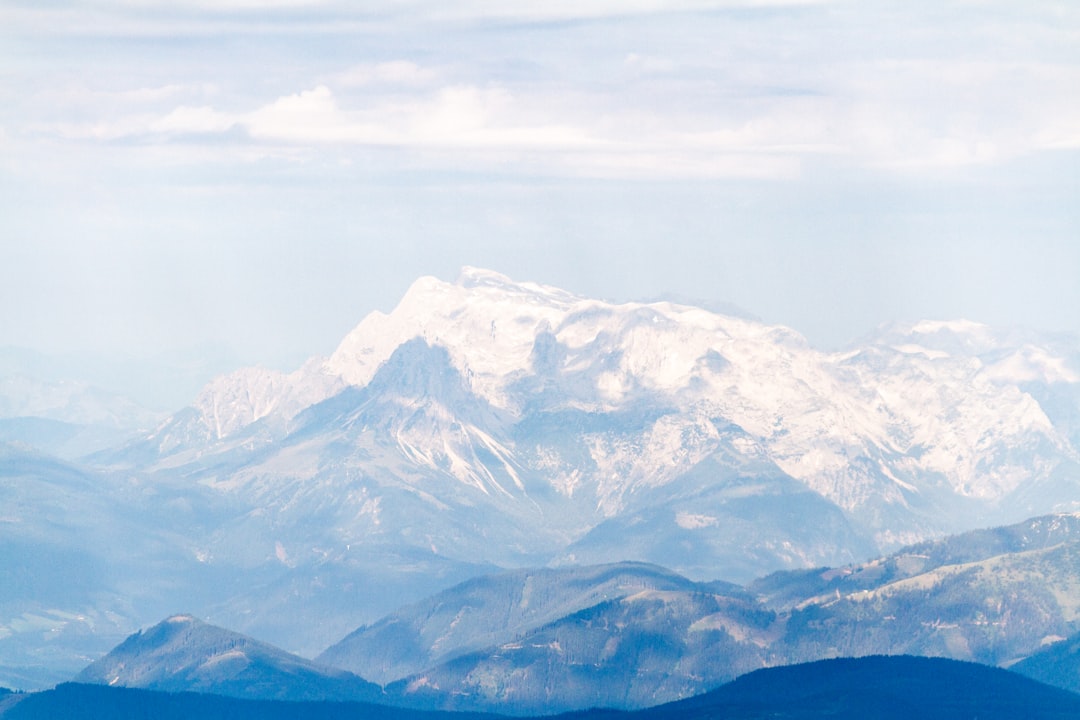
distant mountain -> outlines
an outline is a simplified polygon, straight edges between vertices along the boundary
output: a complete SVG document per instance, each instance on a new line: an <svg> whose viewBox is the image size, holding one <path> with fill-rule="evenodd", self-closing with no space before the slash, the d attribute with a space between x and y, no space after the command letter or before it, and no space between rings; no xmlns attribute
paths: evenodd
<svg viewBox="0 0 1080 720"><path fill-rule="evenodd" d="M1048 637L1044 639L1045 645L1039 651L1008 668L1013 671L1044 683L1080 693L1080 632L1067 638Z"/></svg>
<svg viewBox="0 0 1080 720"><path fill-rule="evenodd" d="M353 632L319 656L321 662L349 670L383 685L476 651L510 643L546 625L608 601L648 591L696 591L701 586L663 568L634 562L588 567L513 571L471 579Z"/></svg>
<svg viewBox="0 0 1080 720"><path fill-rule="evenodd" d="M467 578L501 569L635 561L658 563L696 581L720 579L744 584L772 571L851 566L930 537L1080 508L1080 340L1003 331L960 320L889 326L840 353L819 353L793 330L673 302L613 304L467 267L456 282L419 278L392 313L366 316L328 358L313 358L291 374L250 367L214 379L186 407L134 441L92 455L80 469L100 482L89 498L108 507L102 518L78 518L66 507L51 526L49 505L33 505L34 526L125 570L101 574L115 590L171 595L170 609L149 601L114 615L115 602L89 594L44 608L73 628L83 616L120 617L127 632L180 607L301 654L314 655L356 627ZM113 522L146 531L152 543L125 535L133 558L99 544ZM0 612L0 626L24 629L23 614L37 611L34 597L21 595ZM66 664L88 654L62 640L48 645ZM32 545L27 524L3 527L9 541ZM0 637L0 674L11 661Z"/></svg>
<svg viewBox="0 0 1080 720"><path fill-rule="evenodd" d="M634 709L688 697L775 661L768 642L776 634L777 616L741 594L728 595L700 590L644 590L575 612L497 646L449 660L386 687L387 693L396 702L416 707L497 712L516 715L562 712L595 707Z"/></svg>
<svg viewBox="0 0 1080 720"><path fill-rule="evenodd" d="M166 614L177 585L191 587L185 592L194 599L203 583L222 589L226 581L187 552L185 540L170 530L187 511L198 507L189 492L184 505L162 488L153 489L153 505L138 513L131 511L129 495L140 495L147 490L22 446L0 444L0 683L31 689L69 679L92 659L101 656L138 626L142 613Z"/></svg>
<svg viewBox="0 0 1080 720"><path fill-rule="evenodd" d="M147 630L135 633L104 657L94 662L75 678L75 682L175 692L197 692L256 699L299 700L376 700L382 695L379 687L347 672L320 665L231 631L212 626L185 614L171 617Z"/></svg>
<svg viewBox="0 0 1080 720"><path fill-rule="evenodd" d="M266 516L201 485L158 477L156 483L132 474L92 470L21 446L0 444L0 684L31 690L66 680L152 619L158 619L186 604L204 616L227 617L243 630L243 621L259 623L271 638L296 637L315 655L363 621L390 611L400 604L495 567L434 559L431 552L412 554L393 547L382 553L345 550L320 562L295 566ZM289 606L288 615L265 610Z"/></svg>
<svg viewBox="0 0 1080 720"><path fill-rule="evenodd" d="M145 432L156 426L164 417L163 413L150 410L119 394L108 392L79 381L45 381L26 375L0 373L0 443L19 443L68 458L79 457L123 442L140 431Z"/></svg>
<svg viewBox="0 0 1080 720"><path fill-rule="evenodd" d="M89 388L108 396L128 398L130 402L154 412L171 411L188 403L211 378L236 368L239 362L234 352L225 344L204 343L194 347L162 349L158 354L140 358L100 355L84 352L57 355L19 347L0 345L0 378L16 377L29 378L46 385Z"/></svg>
<svg viewBox="0 0 1080 720"><path fill-rule="evenodd" d="M1080 478L1075 418L1080 416L1080 341L997 331L971 322L928 322L890 326L845 353L816 352L792 330L670 302L610 304L468 267L455 285L422 277L390 315L372 313L346 337L330 359L315 358L291 375L250 368L216 380L199 395L192 412L179 415L129 456L153 469L181 465L200 476L223 462L243 472L229 487L260 494L272 466L277 494L311 478L313 470L286 460L300 450L324 464L346 465L377 480L360 504L379 498L386 511L402 502L393 485L421 486L434 500L487 504L491 515L517 514L534 536L560 519L556 537L533 539L539 553L565 552L576 561L648 560L689 572L747 581L761 571L870 555L874 544L888 550L923 537L1075 507ZM774 526L750 543L754 569L735 565L731 539L716 529L741 514ZM691 546L697 567L678 557L646 557L643 548L626 548L625 525L650 523L660 545ZM725 501L774 494L803 507L772 517L772 501L725 513ZM689 498L705 501L700 513L688 509ZM714 494L733 481L738 492ZM365 391L335 397L346 387Z"/></svg>
<svg viewBox="0 0 1080 720"><path fill-rule="evenodd" d="M756 668L845 656L897 653L941 657L1007 666L1080 629L1080 516L1057 515L922 543L870 562L832 568L780 572L741 587L717 583L696 583L656 567L633 564L513 572L471 580L355 631L319 658L378 680L394 702L427 708L529 713L579 710L593 705L629 709L696 695Z"/></svg>
<svg viewBox="0 0 1080 720"><path fill-rule="evenodd" d="M747 589L787 617L784 636L773 647L794 663L823 657L891 652L945 657L1006 666L1036 651L1046 643L1080 630L1080 596L1074 591L1080 584L1080 517L1074 514L1036 518L1008 527L973 532L912 546L880 560L841 568L782 573L752 583Z"/></svg>
<svg viewBox="0 0 1080 720"><path fill-rule="evenodd" d="M879 588L929 574L949 566L971 568L1000 557L1030 558L1034 555L1068 549L1080 542L1080 513L1036 517L1011 525L970 531L908 546L891 555L865 563L843 567L774 573L749 583L748 589L773 607L788 608L804 603L808 598L831 596L835 593L845 595ZM1050 569L1046 575L1034 577L1036 581L1050 581L1072 573L1080 572L1080 568L1067 563Z"/></svg>
<svg viewBox="0 0 1080 720"><path fill-rule="evenodd" d="M831 660L754 672L714 691L686 700L631 713L606 710L590 710L566 716L567 720L709 720L763 720L767 718L861 720L868 718L886 720L978 718L982 720L1065 720L1080 716L1080 696L995 668L940 659L897 656ZM0 717L10 720L42 720L62 717L68 720L132 720L136 718L222 720L339 720L362 717L372 720L495 720L492 715L434 713L352 703L258 701L188 693L175 694L64 683L53 690L0 701Z"/></svg>

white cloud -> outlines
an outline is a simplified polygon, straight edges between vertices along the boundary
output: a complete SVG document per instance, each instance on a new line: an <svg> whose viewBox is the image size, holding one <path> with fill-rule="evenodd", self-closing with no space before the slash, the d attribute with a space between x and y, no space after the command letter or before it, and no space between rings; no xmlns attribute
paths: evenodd
<svg viewBox="0 0 1080 720"><path fill-rule="evenodd" d="M342 110L331 90L325 86L283 97L240 118L238 122L257 139L303 144L389 145L447 149L536 149L596 144L575 127L553 123L532 125L515 123L512 117L514 100L503 88L457 85L441 88L433 94L414 98L408 101L390 100L357 110Z"/></svg>
<svg viewBox="0 0 1080 720"><path fill-rule="evenodd" d="M1080 95L1068 89L1080 86L1080 68L1029 63L951 62L917 60L876 63L846 74L845 102L833 112L837 135L845 139L848 152L866 163L895 168L950 167L995 163L1047 149L1080 148Z"/></svg>
<svg viewBox="0 0 1080 720"><path fill-rule="evenodd" d="M243 10L264 11L270 9L300 9L313 10L332 6L336 4L333 0L113 0L100 4L117 8L139 10L159 8L205 11L228 11Z"/></svg>
<svg viewBox="0 0 1080 720"><path fill-rule="evenodd" d="M412 87L426 85L436 80L439 74L435 69L421 66L405 59L383 62L358 65L332 77L334 84L345 87L355 87L378 84Z"/></svg>
<svg viewBox="0 0 1080 720"><path fill-rule="evenodd" d="M481 88L465 85L443 87L433 99L416 107L410 122L412 137L424 142L436 144L487 144L498 143L499 136L513 129L500 123L500 117L506 114L511 108L513 101L509 93L498 87Z"/></svg>
<svg viewBox="0 0 1080 720"><path fill-rule="evenodd" d="M139 88L114 92L108 92L98 91L95 95L120 102L129 103L153 103L168 100L174 98L178 95L189 92L190 88L177 84L168 84L163 86Z"/></svg>
<svg viewBox="0 0 1080 720"><path fill-rule="evenodd" d="M86 125L68 123L54 128L65 137L109 140L138 135L162 136L223 133L241 127L256 141L316 149L327 146L383 146L452 152L454 162L469 165L518 163L523 167L570 174L657 175L672 177L796 177L807 158L833 154L861 164L904 170L988 164L1049 148L1080 147L1080 101L1059 89L1080 85L1080 70L1035 64L1004 66L971 63L889 62L864 65L854 72L846 65L818 81L820 93L735 96L715 115L617 97L588 109L528 87L514 92L499 84L429 86L435 72L406 61L357 66L342 75L344 96L323 85L282 97L249 111L224 112L207 105L181 105L157 115L140 112ZM176 91L132 94L157 100ZM393 87L372 93L366 87L387 82ZM638 65L638 55L626 59Z"/></svg>
<svg viewBox="0 0 1080 720"><path fill-rule="evenodd" d="M179 134L200 133L219 133L224 132L236 125L237 120L234 116L216 111L210 107L200 107L180 106L163 116L149 123L148 128L151 132L158 133Z"/></svg>
<svg viewBox="0 0 1080 720"><path fill-rule="evenodd" d="M256 143L311 158L332 146L339 159L358 159L365 147L394 147L413 153L412 160L479 168L489 165L574 174L798 177L801 167L824 156L841 156L847 164L908 172L999 163L1040 151L1080 148L1080 68L1060 51L1030 59L1036 41L1025 44L1009 36L1007 6L977 24L961 24L977 14L950 4L938 16L921 18L876 13L842 2L830 10L678 16L669 11L759 5L752 1L558 0L544 5L473 0L449 4L406 0L374 4L366 11L386 24L375 30L418 34L379 60L381 47L330 51L316 63L239 69L222 64L220 75L183 76L167 65L145 74L133 70L127 87L91 91L44 83L25 102L15 89L7 94L14 104L0 119L16 132L27 129L77 140L140 139L140 147L167 145L172 137L245 133ZM417 27L416 18L517 19L651 14L665 17L618 19L619 33L605 34L606 23L585 23L565 29L454 25ZM360 17L340 2L325 2L302 14L301 28L279 23L282 36L311 31L313 17ZM1060 46L1071 35L1045 20L1028 30L1039 45ZM206 2L183 3L198 23ZM885 23L890 29L872 40L862 31ZM288 58L306 57L306 38ZM233 2L231 9L254 7L256 2ZM165 8L156 0L130 6Z"/></svg>
<svg viewBox="0 0 1080 720"><path fill-rule="evenodd" d="M460 0L456 2L426 2L422 1L397 5L416 15L439 20L468 20L487 19L521 21L543 21L596 18L738 8L782 7L826 4L832 0L548 0L544 2L506 2L502 0Z"/></svg>
<svg viewBox="0 0 1080 720"><path fill-rule="evenodd" d="M440 162L471 165L516 163L519 167L568 175L605 176L721 177L726 176L789 177L798 172L798 161L791 150L754 146L754 133L741 132L706 134L664 132L641 136L634 121L627 127L591 127L580 118L534 115L540 100L521 103L507 90L498 86L451 85L406 101L387 100L357 109L343 110L331 89L324 85L279 98L248 113L225 113L206 106L180 106L160 116L133 115L112 123L60 129L66 137L109 140L160 134L184 136L196 133L223 133L237 127L245 129L253 139L265 143L304 147L392 146L444 153Z"/></svg>
<svg viewBox="0 0 1080 720"><path fill-rule="evenodd" d="M525 23L647 15L735 8L786 7L826 4L836 0L548 0L544 2L489 0L376 0L361 3L350 0L97 0L91 2L0 4L0 27L18 28L42 35L175 37L178 32L193 35L238 32L246 34L280 33L283 26L294 34L336 32L348 27L384 27L394 23L482 23L487 21Z"/></svg>
<svg viewBox="0 0 1080 720"><path fill-rule="evenodd" d="M339 109L332 93L326 86L319 86L314 89L283 97L242 117L239 121L255 139L301 143L384 143L391 139L382 128L353 120Z"/></svg>

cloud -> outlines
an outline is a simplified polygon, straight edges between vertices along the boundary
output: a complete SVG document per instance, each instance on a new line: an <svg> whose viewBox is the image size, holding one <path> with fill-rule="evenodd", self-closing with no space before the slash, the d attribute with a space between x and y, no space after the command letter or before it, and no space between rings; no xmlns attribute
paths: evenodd
<svg viewBox="0 0 1080 720"><path fill-rule="evenodd" d="M816 93L743 93L728 99L719 113L702 113L645 99L637 104L618 97L596 107L577 107L566 99L528 86L517 92L497 83L430 85L438 73L405 60L354 67L338 76L344 95L324 84L283 96L248 111L225 112L208 105L180 105L156 115L142 111L89 125L67 124L56 128L64 137L107 140L151 135L166 143L173 136L224 134L239 128L257 142L317 150L326 147L387 147L452 153L439 161L468 166L515 163L527 170L588 175L690 177L797 177L807 159L833 155L858 164L901 170L954 167L993 163L1041 150L1080 147L1080 100L1054 90L1080 85L1079 69L1034 64L1009 65L885 61L819 78ZM626 60L637 68L641 56L630 55ZM157 100L174 92L147 94ZM372 85L390 85L371 93Z"/></svg>
<svg viewBox="0 0 1080 720"><path fill-rule="evenodd" d="M357 87L371 85L385 85L410 87L427 85L438 79L439 73L434 68L424 67L407 60L390 61L357 65L341 73L334 75L332 79L335 85L346 87Z"/></svg>
<svg viewBox="0 0 1080 720"><path fill-rule="evenodd" d="M319 86L311 90L285 96L240 118L240 122L255 139L296 143L363 143L376 144L385 142L390 139L381 128L354 120L340 110L332 93L326 86Z"/></svg>
<svg viewBox="0 0 1080 720"><path fill-rule="evenodd" d="M506 2L502 0L462 0L453 3L421 1L403 4L411 14L436 20L491 20L525 22L545 22L561 20L586 19L730 9L790 7L827 4L833 0L548 0L544 2Z"/></svg>
<svg viewBox="0 0 1080 720"><path fill-rule="evenodd" d="M556 124L520 124L513 119L514 99L503 88L454 85L437 89L435 93L406 101L388 100L369 107L349 111L341 109L333 92L325 86L283 97L238 119L254 138L267 141L307 144L381 145L442 149L471 149L526 150L596 144L577 128Z"/></svg>
<svg viewBox="0 0 1080 720"><path fill-rule="evenodd" d="M797 177L806 165L831 157L848 165L908 173L990 165L1041 152L1080 148L1080 67L1059 50L1071 40L1068 22L1054 24L1037 14L1023 41L1007 31L1014 13L1004 6L984 17L955 5L920 17L869 11L859 4L781 11L675 15L672 11L756 6L762 3L695 0L556 1L542 5L471 0L449 4L422 0L376 3L364 11L384 24L364 37L393 38L372 48L339 41L355 31L322 25L330 49L320 56L303 37L320 18L358 19L362 13L330 0L281 25L273 52L231 65L166 64L144 73L137 67L109 90L80 90L34 79L30 93L9 90L10 107L0 118L18 136L22 130L85 141L133 140L142 148L203 141L220 148L231 143L310 158L369 159L368 149L394 147L414 165L612 176L717 177ZM490 18L598 17L620 15L618 20L535 27L470 22ZM198 2L179 5L208 22L223 15ZM143 7L164 12L165 2L102 4L101 7ZM457 17L462 21L433 27L428 20ZM881 36L866 34L867 27L889 27Z"/></svg>
<svg viewBox="0 0 1080 720"><path fill-rule="evenodd" d="M164 116L154 120L148 124L149 131L154 133L177 134L202 134L226 132L237 124L237 118L229 114L216 111L212 108L204 106L200 107L179 106Z"/></svg>
<svg viewBox="0 0 1080 720"><path fill-rule="evenodd" d="M365 3L359 15L408 15L415 18L494 19L537 19L601 17L732 8L780 7L822 4L832 0L549 0L543 3L509 2L502 0L458 0L450 4L439 0L379 0ZM118 11L145 10L159 8L189 12L218 12L285 10L302 9L310 13L326 12L338 15L356 10L356 4L346 0L111 0L97 4Z"/></svg>
<svg viewBox="0 0 1080 720"><path fill-rule="evenodd" d="M206 12L230 12L239 10L263 11L277 9L296 9L317 10L321 8L328 8L341 4L330 0L107 0L98 3L101 7L127 11L143 11L156 8L167 8L176 10Z"/></svg>
<svg viewBox="0 0 1080 720"><path fill-rule="evenodd" d="M836 0L549 0L544 3L496 0L375 0L361 3L350 0L96 0L92 2L0 3L0 27L18 28L38 35L118 37L175 37L178 32L190 35L215 35L224 32L237 32L245 35L280 34L283 28L292 34L340 32L347 28L383 28L397 24L450 25L496 23L525 24L712 11L737 8L797 7L832 3Z"/></svg>
<svg viewBox="0 0 1080 720"><path fill-rule="evenodd" d="M225 133L239 127L258 142L316 149L323 147L394 147L444 153L442 162L479 166L485 163L514 163L526 170L588 176L717 177L724 176L791 177L799 166L788 149L779 155L769 147L754 148L751 135L735 133L713 135L669 132L643 137L636 133L633 121L626 127L592 128L579 122L581 118L540 117L534 113L541 100L522 102L506 89L498 86L449 85L404 101L394 98L356 109L343 109L332 89L324 85L282 97L247 113L224 113L207 106L181 106L159 116L136 115L82 129L64 128L66 137L112 140L125 137Z"/></svg>
<svg viewBox="0 0 1080 720"><path fill-rule="evenodd" d="M99 91L94 94L100 97L126 103L154 103L172 99L179 95L189 92L191 88L178 84L170 84L162 86L137 88L115 92L105 92Z"/></svg>
<svg viewBox="0 0 1080 720"><path fill-rule="evenodd" d="M1046 150L1080 148L1080 95L1066 89L1080 86L1080 68L1023 62L992 62L904 60L875 63L846 74L845 103L833 112L837 135L846 139L848 152L866 163L895 168L953 167L990 164Z"/></svg>
<svg viewBox="0 0 1080 720"><path fill-rule="evenodd" d="M429 101L415 107L409 122L411 137L423 143L452 145L456 144L481 145L545 142L544 137L547 133L541 128L534 129L535 136L526 128L514 127L501 120L512 110L513 99L507 91L497 86L484 88L466 85L444 87ZM515 139L515 130L526 130L517 134Z"/></svg>

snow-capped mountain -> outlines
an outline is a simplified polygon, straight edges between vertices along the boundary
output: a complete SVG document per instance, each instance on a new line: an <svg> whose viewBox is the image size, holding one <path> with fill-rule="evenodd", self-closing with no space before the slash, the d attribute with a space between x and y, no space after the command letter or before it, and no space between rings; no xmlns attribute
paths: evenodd
<svg viewBox="0 0 1080 720"><path fill-rule="evenodd" d="M113 515L152 520L161 557L183 556L184 576L170 596L181 607L298 653L313 656L357 626L464 579L497 569L630 561L658 563L694 579L745 582L775 570L852 563L924 538L1076 508L1080 500L1080 341L996 330L970 322L929 322L889 326L840 353L818 352L793 330L673 302L609 303L468 268L455 283L420 278L390 314L374 313L363 319L329 358L314 358L291 374L248 368L214 380L185 408L140 440L92 458ZM98 602L88 594L49 611L82 614ZM127 632L154 619L113 606ZM166 564L131 569L166 588ZM17 629L22 606L15 604L0 625ZM51 521L45 507L32 509L38 527ZM208 590L199 578L230 578ZM23 525L0 526L15 539ZM26 477L27 493L42 482Z"/></svg>
<svg viewBox="0 0 1080 720"><path fill-rule="evenodd" d="M1075 502L1080 366L1078 345L1001 332L972 322L928 322L891 326L844 353L819 353L793 330L668 302L611 304L532 283L518 283L492 272L467 267L455 284L424 277L416 282L391 314L371 313L347 336L329 359L315 359L290 375L249 368L214 381L197 399L194 421L211 443L176 442L177 426L167 426L154 439L167 456L181 449L215 453L240 441L278 443L319 412L316 405L347 388L368 388L393 356L399 373L377 413L396 461L451 478L482 493L529 498L538 491L588 508L596 523L635 510L635 498L672 483L720 452L731 462L769 464L837 507L886 548L931 534L974 526L976 518L1013 519L1043 511L1066 510ZM682 516L681 526L710 527L718 518L701 513ZM573 438L565 438L565 420L586 419ZM426 402L423 427L411 413Z"/></svg>

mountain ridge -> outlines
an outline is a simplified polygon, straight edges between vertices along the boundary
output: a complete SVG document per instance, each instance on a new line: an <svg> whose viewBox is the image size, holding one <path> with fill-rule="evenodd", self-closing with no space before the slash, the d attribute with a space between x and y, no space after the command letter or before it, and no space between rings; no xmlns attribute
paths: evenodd
<svg viewBox="0 0 1080 720"><path fill-rule="evenodd" d="M74 678L74 682L138 688L171 692L205 692L242 698L284 700L376 700L382 695L379 688L345 671L322 666L234 632L209 625L189 615L173 615L147 630L134 633L104 657L91 664Z"/></svg>
<svg viewBox="0 0 1080 720"><path fill-rule="evenodd" d="M829 657L901 654L942 657L1008 667L1025 657L1033 677L1068 689L1075 660L1075 634L1080 627L1080 514L1034 518L1012 526L976 531L907 547L894 554L852 566L779 572L743 587L692 582L648 566L630 564L515 572L469 581L353 632L319 658L373 677L385 684L395 702L422 708L485 711L512 706L514 714L582 709L593 703L624 709L651 705L697 694L759 667L817 661ZM558 599L560 586L619 571L639 580L621 588L604 586L529 623L509 621L526 596L522 588L532 581L541 597ZM1067 635L1074 636L1061 663L1043 646ZM477 616L488 621L481 630L474 629ZM488 624L504 628L502 635L487 630ZM1064 663L1056 676L1050 669Z"/></svg>
<svg viewBox="0 0 1080 720"><path fill-rule="evenodd" d="M1028 435L1029 451L1075 463L1080 456L1020 384L1076 385L1080 380L1074 357L1055 356L1028 341L989 362L998 334L974 322L924 322L884 328L880 336L856 350L832 354L815 352L794 331L669 303L611 305L531 283L517 283L497 273L467 267L456 285L425 277L415 282L391 314L372 313L348 334L329 359L314 359L287 378L282 389L265 381L263 407L250 410L253 420L277 413L288 420L304 408L287 401L304 386L313 395L299 404L308 407L347 385L365 387L398 346L419 338L443 348L473 394L518 418L524 406L513 390L526 378L536 378L527 396L535 403L536 381L559 389L556 406L608 412L645 393L654 395L686 414L707 398L714 410L766 442L766 450L784 471L850 512L875 494L890 503L903 503L904 491L911 488L911 451L919 449L921 472L940 476L955 496L1001 500L1018 487L1015 466L1007 463L999 470L984 461L992 447L980 447L978 437ZM846 481L837 473L837 440L868 460L861 477ZM937 402L974 425L970 430L925 422L929 402ZM864 429L860 439L844 439L818 420L821 412L841 426ZM219 424L202 408L203 421L224 437L251 422ZM201 396L200 407L233 397L211 385ZM782 408L792 409L817 426L792 425ZM816 427L820 442L809 454L807 430ZM719 391L735 392L742 405L720 400ZM780 369L761 383L762 362ZM339 379L323 386L308 381L313 376ZM922 403L909 407L901 397L915 393ZM872 388L877 396L854 393L854 388ZM738 369L749 361L759 367L752 373ZM784 381L789 373L805 390ZM703 394L701 386L723 383ZM947 394L935 400L935 387Z"/></svg>

